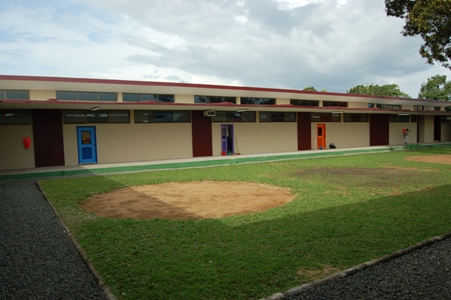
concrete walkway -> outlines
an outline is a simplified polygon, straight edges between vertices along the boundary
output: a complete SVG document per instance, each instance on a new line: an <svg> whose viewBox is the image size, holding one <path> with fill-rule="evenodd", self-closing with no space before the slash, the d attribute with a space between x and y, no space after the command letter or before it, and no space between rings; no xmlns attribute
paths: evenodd
<svg viewBox="0 0 451 300"><path fill-rule="evenodd" d="M155 170L168 169L198 167L216 166L223 165L260 162L282 160L310 158L371 153L422 149L440 147L451 147L451 142L446 143L411 144L406 147L402 146L384 146L353 148L337 149L314 150L290 152L241 155L220 156L188 158L165 160L145 161L137 162L121 163L84 165L68 166L46 167L28 169L12 170L6 170L0 171L0 179L16 179L44 177L66 176L86 174L95 174Z"/></svg>

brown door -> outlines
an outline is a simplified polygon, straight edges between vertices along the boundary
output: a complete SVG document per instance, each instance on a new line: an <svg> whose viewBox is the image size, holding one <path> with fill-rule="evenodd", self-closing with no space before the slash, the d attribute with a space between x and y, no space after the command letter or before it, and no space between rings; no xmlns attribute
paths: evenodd
<svg viewBox="0 0 451 300"><path fill-rule="evenodd" d="M313 146L312 144L311 137L311 114L307 112L298 112L297 115L297 124L298 146L298 150L311 150Z"/></svg>
<svg viewBox="0 0 451 300"><path fill-rule="evenodd" d="M203 111L192 111L192 137L193 157L212 156L212 124L211 117L203 116Z"/></svg>
<svg viewBox="0 0 451 300"><path fill-rule="evenodd" d="M326 125L324 124L317 124L317 149L326 149Z"/></svg>
<svg viewBox="0 0 451 300"><path fill-rule="evenodd" d="M436 141L440 142L441 140L441 117L439 116L434 116L434 141Z"/></svg>
<svg viewBox="0 0 451 300"><path fill-rule="evenodd" d="M389 145L389 114L370 114L370 146L376 146Z"/></svg>
<svg viewBox="0 0 451 300"><path fill-rule="evenodd" d="M65 164L64 153L63 134L62 117L62 110L33 110L32 114L33 122L34 151L35 157L35 167L62 166Z"/></svg>

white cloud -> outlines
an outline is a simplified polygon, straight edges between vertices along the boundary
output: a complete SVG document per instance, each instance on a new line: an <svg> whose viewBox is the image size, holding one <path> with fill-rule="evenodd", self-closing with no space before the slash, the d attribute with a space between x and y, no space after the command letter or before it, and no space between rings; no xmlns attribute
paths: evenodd
<svg viewBox="0 0 451 300"><path fill-rule="evenodd" d="M417 52L422 42L420 38L407 38L400 35L404 20L386 17L383 1L365 0L259 0L221 1L200 0L192 1L176 0L172 1L154 0L151 4L146 0L74 0L63 3L7 0L0 5L0 73L9 74L156 80L295 88L310 86L342 93L356 85L396 83L411 96L417 96L421 83L431 76L443 73L451 78L449 70L436 66L428 66Z"/></svg>

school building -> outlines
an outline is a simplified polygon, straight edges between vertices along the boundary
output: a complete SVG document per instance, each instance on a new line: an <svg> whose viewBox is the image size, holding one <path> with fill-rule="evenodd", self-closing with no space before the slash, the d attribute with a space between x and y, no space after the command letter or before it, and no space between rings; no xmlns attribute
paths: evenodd
<svg viewBox="0 0 451 300"><path fill-rule="evenodd" d="M451 112L444 110L451 102L307 91L288 89L179 83L96 79L0 75L0 170L13 170L57 166L147 161L242 154L277 153L319 149L326 151L333 143L338 148L348 148L404 144L403 129L410 129L410 143L451 142Z"/></svg>

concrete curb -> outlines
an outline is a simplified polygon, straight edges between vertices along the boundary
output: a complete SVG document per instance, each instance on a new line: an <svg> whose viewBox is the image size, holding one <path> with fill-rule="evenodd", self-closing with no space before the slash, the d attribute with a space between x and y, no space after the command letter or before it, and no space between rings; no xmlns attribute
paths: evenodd
<svg viewBox="0 0 451 300"><path fill-rule="evenodd" d="M304 290L314 288L320 286L338 278L340 278L348 276L382 263L387 262L414 251L415 250L419 249L445 239L451 236L451 232L425 240L407 248L396 251L386 256L379 258L377 258L342 271L337 272L326 277L321 279L316 280L312 282L303 284L299 286L290 289L284 292L279 292L265 298L262 298L258 300L278 300L282 299L287 296L292 295Z"/></svg>
<svg viewBox="0 0 451 300"><path fill-rule="evenodd" d="M392 146L368 148L343 149L336 149L320 150L313 152L306 152L300 151L292 153L286 153L250 156L209 157L205 159L188 161L184 161L158 162L159 161L140 164L131 163L128 165L123 165L119 164L111 166L96 165L88 168L80 168L80 166L63 168L59 170L46 171L37 169L27 173L7 174L0 174L0 180L7 179L21 179L83 175L89 174L98 175L107 173L138 172L186 168L210 167L251 163L260 163L276 161L282 161L298 159L305 159L354 155L369 154L399 151L420 150L434 148L451 147L451 143L442 143L438 144L415 144L404 146Z"/></svg>

